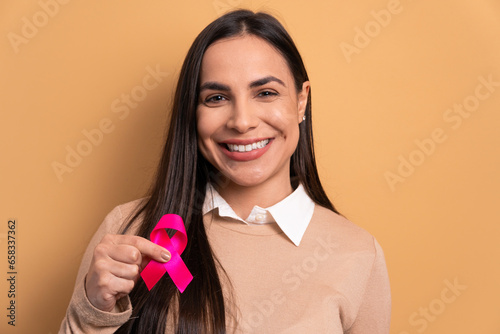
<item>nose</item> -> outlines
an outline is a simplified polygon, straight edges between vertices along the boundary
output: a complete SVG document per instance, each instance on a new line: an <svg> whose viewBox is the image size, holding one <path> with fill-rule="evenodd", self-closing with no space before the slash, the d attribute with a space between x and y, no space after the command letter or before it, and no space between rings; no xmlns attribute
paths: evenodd
<svg viewBox="0 0 500 334"><path fill-rule="evenodd" d="M231 110L231 114L227 122L227 127L236 131L240 133L245 133L257 127L259 120L255 108L249 101L243 100L236 100L233 104Z"/></svg>

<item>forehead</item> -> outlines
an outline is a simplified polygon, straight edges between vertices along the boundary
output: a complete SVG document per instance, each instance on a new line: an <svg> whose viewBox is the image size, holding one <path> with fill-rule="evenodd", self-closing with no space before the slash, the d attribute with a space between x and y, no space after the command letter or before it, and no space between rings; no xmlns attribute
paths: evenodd
<svg viewBox="0 0 500 334"><path fill-rule="evenodd" d="M200 78L201 82L208 81L227 81L232 79L242 81L251 81L269 75L274 75L284 81L294 81L287 63L283 56L270 44L266 41L253 35L244 35L235 37L227 38L217 41L208 47L203 58Z"/></svg>

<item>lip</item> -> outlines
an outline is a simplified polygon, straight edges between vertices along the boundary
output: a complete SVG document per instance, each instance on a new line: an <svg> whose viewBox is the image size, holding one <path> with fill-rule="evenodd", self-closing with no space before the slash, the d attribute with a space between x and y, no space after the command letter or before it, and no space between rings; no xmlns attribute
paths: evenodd
<svg viewBox="0 0 500 334"><path fill-rule="evenodd" d="M257 159L263 155L269 148L273 144L274 138L263 138L261 139L232 139L224 141L219 143L219 147L224 154L231 159L237 161L249 161ZM230 152L224 144L245 145L251 144L260 141L264 140L269 139L269 143L265 147L256 149L249 152Z"/></svg>
<svg viewBox="0 0 500 334"><path fill-rule="evenodd" d="M241 139L231 139L220 142L220 144L227 144L242 145L246 145L261 141L268 139L271 141L273 138L266 137L262 137L262 138Z"/></svg>

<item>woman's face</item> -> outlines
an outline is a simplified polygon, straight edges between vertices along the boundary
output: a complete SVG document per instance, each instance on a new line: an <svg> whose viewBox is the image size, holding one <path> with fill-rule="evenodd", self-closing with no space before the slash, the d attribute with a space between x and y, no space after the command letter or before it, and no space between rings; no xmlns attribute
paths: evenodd
<svg viewBox="0 0 500 334"><path fill-rule="evenodd" d="M301 92L297 93L292 75L284 58L270 44L252 34L220 40L214 43L207 49L203 59L200 78L200 90L197 111L197 127L199 148L205 158L234 184L247 187L265 184L271 187L290 187L289 169L290 159L297 145L299 137L299 126L305 111L309 89L309 82L304 83Z"/></svg>

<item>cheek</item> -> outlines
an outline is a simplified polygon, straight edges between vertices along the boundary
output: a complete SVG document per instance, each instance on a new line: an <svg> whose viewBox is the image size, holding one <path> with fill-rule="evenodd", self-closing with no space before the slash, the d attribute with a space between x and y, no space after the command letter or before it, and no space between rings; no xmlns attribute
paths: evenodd
<svg viewBox="0 0 500 334"><path fill-rule="evenodd" d="M213 117L213 113L207 112L207 110L203 110L201 111L197 111L197 126L198 148L201 153L207 160L213 164L215 163L216 152L218 149L217 145L219 145L214 141L217 137L217 132L220 127L219 120L217 118Z"/></svg>
<svg viewBox="0 0 500 334"><path fill-rule="evenodd" d="M204 117L199 114L197 114L197 135L198 147L200 151L205 158L209 158L207 156L207 146L208 142L207 142L210 137L210 130L208 126L209 124L205 121L207 121Z"/></svg>
<svg viewBox="0 0 500 334"><path fill-rule="evenodd" d="M207 113L199 112L197 114L197 123L198 141L201 142L206 140L210 137L213 132L214 131L212 122L210 121L210 117L208 117Z"/></svg>
<svg viewBox="0 0 500 334"><path fill-rule="evenodd" d="M287 136L292 136L298 134L298 124L297 119L298 111L289 105L284 107L278 108L274 108L267 113L267 122L272 125L273 128L279 131L282 135Z"/></svg>

